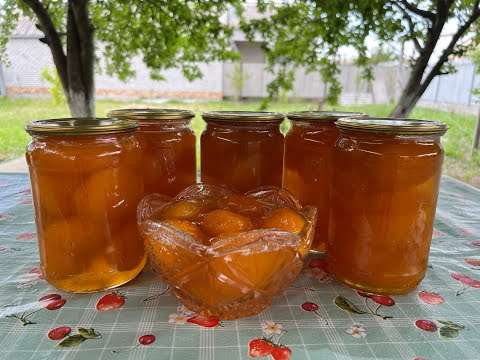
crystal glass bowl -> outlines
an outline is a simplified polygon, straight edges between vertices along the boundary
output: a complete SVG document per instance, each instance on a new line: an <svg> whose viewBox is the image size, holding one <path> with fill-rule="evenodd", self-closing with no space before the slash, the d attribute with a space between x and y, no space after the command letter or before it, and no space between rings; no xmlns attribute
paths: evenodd
<svg viewBox="0 0 480 360"><path fill-rule="evenodd" d="M233 319L252 315L261 311L270 305L274 296L283 293L302 269L303 259L308 253L312 242L317 213L315 207L302 207L290 193L283 189L275 187L263 187L245 194L249 203L240 205L224 200L236 195L222 186L192 185L173 199L157 194L149 195L143 199L138 208L138 218L140 231L144 239L152 266L162 280L170 286L171 293L187 308L203 316L224 319ZM172 224L171 217L196 223L201 222L210 211L234 206L239 213L248 214L253 224L258 224L265 216L280 208L290 208L306 220L300 231L296 232L274 229L255 229L224 236L215 242L207 245L201 242L189 228L185 232ZM249 207L251 197L260 207ZM225 219L220 219L218 223L223 223Z"/></svg>

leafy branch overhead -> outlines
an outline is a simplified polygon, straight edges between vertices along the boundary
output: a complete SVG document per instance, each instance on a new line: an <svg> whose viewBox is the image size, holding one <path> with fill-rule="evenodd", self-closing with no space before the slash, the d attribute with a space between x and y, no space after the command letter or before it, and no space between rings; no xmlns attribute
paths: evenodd
<svg viewBox="0 0 480 360"><path fill-rule="evenodd" d="M258 9L263 12L263 17L247 22L244 18L240 26L249 39L260 38L264 39L264 47L269 70L277 76L268 86L269 98L276 96L281 88L292 89L293 76L287 76L293 69L304 66L308 72L320 72L322 80L328 87L326 100L333 104L337 102L342 89L338 80L339 50L345 46L355 49L358 53L357 64L364 68L363 75L368 81L372 76L372 60L367 51L366 40L368 35L382 43L391 43L411 42L415 49L410 59L410 66L406 83L397 105L392 114L396 116L406 116L411 111L434 77L453 71L450 61L455 57L464 55L467 50L478 43L479 34L476 30L480 13L479 1L468 0L456 1L383 0L379 1L368 0L359 2L339 1L334 2L314 1L304 1L281 3L270 1L258 1ZM451 19L456 19L452 24L456 26L451 35L451 40L437 58L432 56L446 23Z"/></svg>
<svg viewBox="0 0 480 360"><path fill-rule="evenodd" d="M238 58L238 54L231 49L229 40L233 33L233 28L221 20L221 15L226 13L231 1L133 1L104 1L97 4L92 4L92 20L95 25L97 41L105 45L104 56L108 75L118 74L121 79L126 80L134 75L134 71L131 66L131 60L138 55L150 70L152 77L156 79L163 79L162 71L168 68L179 68L188 79L192 80L203 76L197 63Z"/></svg>
<svg viewBox="0 0 480 360"><path fill-rule="evenodd" d="M238 54L230 48L230 38L234 29L224 20L230 6L238 6L238 0L209 1L183 1L177 0L145 1L111 1L65 0L61 1L47 0L6 0L0 3L0 60L6 61L6 43L22 17L27 17L36 23L37 28L45 35L39 40L49 46L72 116L94 116L94 98L95 94L94 69L103 70L110 75L116 74L121 80L126 80L136 75L131 62L139 57L150 70L152 78L161 80L164 69L176 68L182 71L186 78L193 80L202 76L199 63L238 58ZM100 58L105 59L101 64Z"/></svg>
<svg viewBox="0 0 480 360"><path fill-rule="evenodd" d="M382 14L363 2L317 2L306 1L281 4L272 1L259 3L257 8L265 13L262 18L249 21L243 20L240 26L246 34L248 39L261 38L265 40L264 47L269 70L278 76L268 87L268 93L270 97L276 96L281 88L291 89L293 81L292 70L300 66L304 66L307 72L313 72L320 71L322 80L331 87L327 99L335 104L341 89L337 76L339 72L338 66L338 50L341 46L350 45L358 49L360 62L367 63L365 39L369 32L369 27L363 24L374 24L382 19Z"/></svg>

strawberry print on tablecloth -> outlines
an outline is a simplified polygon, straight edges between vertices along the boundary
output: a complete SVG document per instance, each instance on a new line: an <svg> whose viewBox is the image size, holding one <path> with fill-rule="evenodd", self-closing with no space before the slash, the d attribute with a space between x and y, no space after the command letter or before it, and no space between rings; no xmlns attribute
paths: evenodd
<svg viewBox="0 0 480 360"><path fill-rule="evenodd" d="M188 309L185 306L181 305L177 308L177 313L170 313L168 323L175 325L183 325L187 323L194 324L206 328L214 328L218 326L222 326L220 321L218 318L212 317L208 318L200 315L195 314L194 312Z"/></svg>
<svg viewBox="0 0 480 360"><path fill-rule="evenodd" d="M275 299L273 305L257 316L232 321L204 318L180 305L147 266L137 279L117 289L93 294L65 294L53 288L44 280L39 267L36 236L15 238L23 234L34 234L33 206L19 203L24 200L29 201L30 193L18 194L26 188L25 183L13 182L17 185L10 200L4 197L0 203L0 230L0 259L3 271L2 286L0 293L0 324L4 329L0 336L6 346L0 350L0 358L88 358L93 354L114 359L133 358L141 360L152 358L161 354L174 360L193 358L238 360L254 356L264 360L279 359L329 358L335 352L349 358L436 359L440 348L444 357L451 359L477 359L480 329L474 319L480 316L480 309L474 306L480 299L480 237L480 196L464 193L468 206L441 195L439 202L441 216L437 216L429 263L434 266L428 268L425 278L415 291L405 296L385 296L354 291L339 284L328 274L328 265L320 255L308 257L299 278L280 296ZM441 191L463 191L453 182ZM97 311L97 302L102 310ZM466 232L458 228L469 228Z"/></svg>
<svg viewBox="0 0 480 360"><path fill-rule="evenodd" d="M262 329L265 335L261 338L255 338L251 340L248 345L248 356L252 358L258 358L270 355L275 360L287 360L291 358L292 352L290 348L280 343L280 339L287 333L282 324L278 324L271 320L269 320L262 323Z"/></svg>

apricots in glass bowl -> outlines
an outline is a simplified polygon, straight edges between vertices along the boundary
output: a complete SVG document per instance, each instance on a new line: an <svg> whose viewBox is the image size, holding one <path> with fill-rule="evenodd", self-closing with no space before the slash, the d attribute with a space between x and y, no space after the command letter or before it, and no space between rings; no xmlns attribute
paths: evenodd
<svg viewBox="0 0 480 360"><path fill-rule="evenodd" d="M317 213L314 207L302 207L290 193L278 187L263 187L244 194L237 194L222 186L200 184L190 186L173 199L157 194L149 195L143 199L138 208L139 226L153 267L162 279L170 286L171 292L188 308L203 316L224 319L233 319L256 314L270 305L274 296L282 293L301 271L303 259L308 253L312 242Z"/></svg>

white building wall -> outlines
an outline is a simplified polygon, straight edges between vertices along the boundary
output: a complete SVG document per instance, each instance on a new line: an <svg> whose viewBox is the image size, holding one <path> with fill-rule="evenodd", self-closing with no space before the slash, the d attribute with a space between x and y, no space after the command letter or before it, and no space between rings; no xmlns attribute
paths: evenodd
<svg viewBox="0 0 480 360"><path fill-rule="evenodd" d="M50 67L54 66L51 54L47 45L42 43L38 39L26 38L14 38L9 41L7 45L7 50L10 66L4 65L4 74L7 87L41 87L48 89L49 85L46 81L40 78L40 74L44 66Z"/></svg>
<svg viewBox="0 0 480 360"><path fill-rule="evenodd" d="M136 72L136 77L124 82L115 77L108 76L104 73L95 75L97 95L111 97L136 97L140 96L194 98L221 98L223 90L223 63L217 62L206 64L198 64L203 74L203 78L190 82L183 75L179 69L168 69L163 72L165 81L151 80L149 71L140 58L133 58L132 67ZM10 65L3 68L7 93L12 95L24 93L47 93L50 85L39 76L44 67L52 68L54 64L51 54L47 45L42 43L36 38L12 38L7 45L7 49Z"/></svg>

